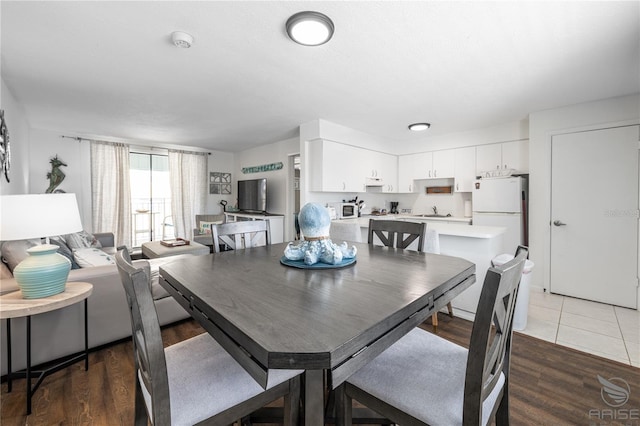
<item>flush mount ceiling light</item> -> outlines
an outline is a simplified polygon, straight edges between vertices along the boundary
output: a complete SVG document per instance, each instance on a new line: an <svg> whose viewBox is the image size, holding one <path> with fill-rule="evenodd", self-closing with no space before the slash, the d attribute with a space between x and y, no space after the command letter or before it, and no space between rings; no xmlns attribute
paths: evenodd
<svg viewBox="0 0 640 426"><path fill-rule="evenodd" d="M423 131L429 129L431 125L430 123L413 123L408 126L408 129L412 131Z"/></svg>
<svg viewBox="0 0 640 426"><path fill-rule="evenodd" d="M179 48L190 48L193 43L193 38L190 34L183 32L177 31L172 33L172 41L175 46Z"/></svg>
<svg viewBox="0 0 640 426"><path fill-rule="evenodd" d="M330 18L321 13L312 11L303 11L293 15L286 21L286 30L289 37L297 43L307 46L316 46L321 45L327 42L332 38L334 31L334 25Z"/></svg>

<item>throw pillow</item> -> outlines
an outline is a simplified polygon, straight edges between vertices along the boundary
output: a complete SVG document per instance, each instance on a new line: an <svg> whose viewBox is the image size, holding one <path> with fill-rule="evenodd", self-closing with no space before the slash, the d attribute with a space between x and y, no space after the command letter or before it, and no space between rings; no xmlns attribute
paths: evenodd
<svg viewBox="0 0 640 426"><path fill-rule="evenodd" d="M111 256L97 248L85 247L81 248L73 249L74 258L78 265L82 268L96 266L112 265L115 264L115 259Z"/></svg>
<svg viewBox="0 0 640 426"><path fill-rule="evenodd" d="M72 250L70 249L62 238L63 237L50 237L50 243L59 247L57 252L67 258L71 263L71 269L79 269L80 267L75 260Z"/></svg>
<svg viewBox="0 0 640 426"><path fill-rule="evenodd" d="M102 246L95 236L83 230L79 232L71 234L64 235L63 237L66 243L70 249L84 248L91 247L97 248L101 248Z"/></svg>
<svg viewBox="0 0 640 426"><path fill-rule="evenodd" d="M31 240L25 240L7 241L2 244L2 261L8 266L10 271L13 273L14 268L23 260L28 256L27 249L40 244L40 239L33 239Z"/></svg>
<svg viewBox="0 0 640 426"><path fill-rule="evenodd" d="M211 232L212 225L214 225L222 223L222 221L216 221L212 222L200 222L200 234L211 234L212 230Z"/></svg>
<svg viewBox="0 0 640 426"><path fill-rule="evenodd" d="M2 262L0 262L0 281L13 278L13 276L11 272L6 264Z"/></svg>

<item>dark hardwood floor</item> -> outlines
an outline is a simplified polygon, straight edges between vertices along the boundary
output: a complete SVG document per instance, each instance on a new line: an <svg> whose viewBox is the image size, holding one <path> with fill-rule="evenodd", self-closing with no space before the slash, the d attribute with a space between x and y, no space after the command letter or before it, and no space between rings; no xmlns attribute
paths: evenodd
<svg viewBox="0 0 640 426"><path fill-rule="evenodd" d="M511 378L511 421L515 425L640 425L640 369L590 355L517 333L513 340ZM47 377L33 398L33 415L25 416L25 380L16 380L12 393L7 393L7 383L2 383L0 424L4 426L25 425L133 425L133 364L130 341L124 341L91 353L89 371L85 372L81 362ZM618 409L606 405L602 398L598 374L606 379L621 378L631 386L629 401ZM439 335L466 347L469 339L472 323L458 318L451 318L440 314ZM168 345L198 334L204 331L193 321L186 321L163 329L163 338ZM431 326L428 322L423 325L426 330L431 331Z"/></svg>

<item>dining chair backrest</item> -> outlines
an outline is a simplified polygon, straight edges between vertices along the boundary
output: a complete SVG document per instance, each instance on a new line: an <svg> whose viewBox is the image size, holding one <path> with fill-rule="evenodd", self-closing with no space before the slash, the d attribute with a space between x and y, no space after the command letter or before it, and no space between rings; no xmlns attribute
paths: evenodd
<svg viewBox="0 0 640 426"><path fill-rule="evenodd" d="M374 244L376 236L384 246L405 249L409 247L413 242L417 240L417 251L423 251L424 239L426 228L426 222L412 222L396 220L384 220L370 219L369 223L368 240L368 244Z"/></svg>
<svg viewBox="0 0 640 426"><path fill-rule="evenodd" d="M520 246L514 259L500 266L489 268L486 274L475 317L472 330L467 361L465 384L463 415L463 424L481 424L483 402L492 393L503 372L505 381L497 401L501 400L505 389L509 387L509 372L513 319L517 294L523 270L528 253L528 248ZM494 414L498 407L497 403L493 408ZM507 414L509 410L501 410Z"/></svg>
<svg viewBox="0 0 640 426"><path fill-rule="evenodd" d="M252 220L248 221L229 222L212 226L212 233L213 247L215 252L221 252L220 244L234 250L253 247L270 244L270 236L269 221L265 220Z"/></svg>
<svg viewBox="0 0 640 426"><path fill-rule="evenodd" d="M167 374L165 354L160 327L152 296L148 272L143 268L136 267L131 263L131 259L127 250L119 250L115 256L117 268L125 291L131 317L135 370L139 376L136 382L136 398L142 398L139 381L142 381L150 398L151 413L147 413L154 424L169 424L171 417L168 376ZM136 403L136 409L144 405Z"/></svg>
<svg viewBox="0 0 640 426"><path fill-rule="evenodd" d="M330 237L333 242L339 244L344 241L351 242L362 242L362 233L358 221L354 220L345 220L341 221L332 221L330 228Z"/></svg>

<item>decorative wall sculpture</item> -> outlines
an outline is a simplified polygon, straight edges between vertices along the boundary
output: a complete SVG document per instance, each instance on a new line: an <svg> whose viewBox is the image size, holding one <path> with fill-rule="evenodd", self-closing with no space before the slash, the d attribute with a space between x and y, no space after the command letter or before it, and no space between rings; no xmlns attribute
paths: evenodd
<svg viewBox="0 0 640 426"><path fill-rule="evenodd" d="M57 155L49 161L52 167L51 172L47 173L47 178L51 182L45 193L61 192L65 191L55 189L62 183L65 178L65 174L59 167L68 165L59 159Z"/></svg>

